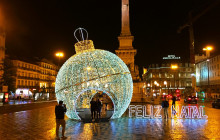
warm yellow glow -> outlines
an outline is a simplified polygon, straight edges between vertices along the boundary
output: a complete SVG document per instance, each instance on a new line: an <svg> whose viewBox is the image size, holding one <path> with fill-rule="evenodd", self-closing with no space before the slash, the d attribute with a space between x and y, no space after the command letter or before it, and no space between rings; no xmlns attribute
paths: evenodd
<svg viewBox="0 0 220 140"><path fill-rule="evenodd" d="M178 67L178 65L171 65L171 69L177 69Z"/></svg>
<svg viewBox="0 0 220 140"><path fill-rule="evenodd" d="M55 55L58 57L63 57L65 55L61 52L57 52Z"/></svg>
<svg viewBox="0 0 220 140"><path fill-rule="evenodd" d="M213 46L206 46L206 47L202 49L205 51L212 51L213 50Z"/></svg>
<svg viewBox="0 0 220 140"><path fill-rule="evenodd" d="M88 72L90 69L91 71L91 67L87 67Z"/></svg>
<svg viewBox="0 0 220 140"><path fill-rule="evenodd" d="M146 84L145 82L143 88L146 88Z"/></svg>
<svg viewBox="0 0 220 140"><path fill-rule="evenodd" d="M147 72L147 68L143 68L143 74L146 74Z"/></svg>
<svg viewBox="0 0 220 140"><path fill-rule="evenodd" d="M148 87L150 87L150 84L148 82Z"/></svg>
<svg viewBox="0 0 220 140"><path fill-rule="evenodd" d="M40 83L40 88L46 88L47 86L47 84L45 83Z"/></svg>
<svg viewBox="0 0 220 140"><path fill-rule="evenodd" d="M154 81L154 84L157 85L157 81Z"/></svg>
<svg viewBox="0 0 220 140"><path fill-rule="evenodd" d="M167 85L167 81L164 81L164 85Z"/></svg>

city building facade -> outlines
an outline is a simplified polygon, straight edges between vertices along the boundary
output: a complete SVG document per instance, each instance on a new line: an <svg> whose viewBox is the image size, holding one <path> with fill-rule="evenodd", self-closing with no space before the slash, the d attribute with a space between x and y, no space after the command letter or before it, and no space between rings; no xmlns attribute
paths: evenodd
<svg viewBox="0 0 220 140"><path fill-rule="evenodd" d="M39 98L45 98L49 99L49 96L54 96L55 90L55 82L58 69L58 67L45 59L40 60L42 61L31 63L19 60L10 60L12 65L11 69L10 67L12 81L13 81L12 86L15 91L11 92L14 93L14 97L17 98L33 98L36 100Z"/></svg>
<svg viewBox="0 0 220 140"><path fill-rule="evenodd" d="M173 95L177 93L184 95L189 94L193 92L193 82L194 68L193 64L187 63L174 63L176 64L170 63L165 63L160 65L158 64L152 64L148 67L147 71L143 74L143 78L145 82L146 88L145 94L148 96L156 97L157 96L167 95L169 94Z"/></svg>
<svg viewBox="0 0 220 140"><path fill-rule="evenodd" d="M4 29L0 26L0 93L2 89L2 87L4 84L3 73L4 75L4 66L5 52L5 37L6 37Z"/></svg>
<svg viewBox="0 0 220 140"><path fill-rule="evenodd" d="M217 56L207 57L202 57L201 59L197 59L196 64L196 81L197 89L198 93L204 94L202 95L207 98L211 97L214 98L220 97L220 55L215 55Z"/></svg>

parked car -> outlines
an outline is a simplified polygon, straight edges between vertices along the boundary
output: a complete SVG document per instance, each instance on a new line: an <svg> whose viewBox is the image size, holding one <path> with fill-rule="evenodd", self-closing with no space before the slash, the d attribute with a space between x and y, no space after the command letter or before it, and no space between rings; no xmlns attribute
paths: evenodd
<svg viewBox="0 0 220 140"><path fill-rule="evenodd" d="M215 108L219 108L220 106L220 98L216 100L212 103L212 107Z"/></svg>
<svg viewBox="0 0 220 140"><path fill-rule="evenodd" d="M184 103L193 103L197 104L198 98L194 96L189 96L184 99Z"/></svg>

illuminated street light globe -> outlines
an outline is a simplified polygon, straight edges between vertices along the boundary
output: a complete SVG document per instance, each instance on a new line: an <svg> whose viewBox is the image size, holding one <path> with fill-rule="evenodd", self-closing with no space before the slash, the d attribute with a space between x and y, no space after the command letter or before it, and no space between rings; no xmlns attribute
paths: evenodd
<svg viewBox="0 0 220 140"><path fill-rule="evenodd" d="M78 115L77 108L90 108L90 102L95 94L100 91L106 93L111 99L114 105L114 112L111 119L120 118L126 110L130 103L132 97L133 89L133 84L131 75L129 70L125 63L116 55L108 51L97 49L95 49L92 41L90 40L79 41L79 42L75 44L76 54L69 58L60 69L57 76L56 80L55 89L57 100L63 100L67 107L67 112L66 114L69 118L78 120L82 119Z"/></svg>

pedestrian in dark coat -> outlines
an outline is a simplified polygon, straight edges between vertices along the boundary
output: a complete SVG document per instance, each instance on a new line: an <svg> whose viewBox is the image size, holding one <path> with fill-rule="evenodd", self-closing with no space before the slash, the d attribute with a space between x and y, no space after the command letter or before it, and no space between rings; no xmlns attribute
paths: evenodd
<svg viewBox="0 0 220 140"><path fill-rule="evenodd" d="M96 103L97 103L97 118L101 118L101 112L102 104L100 100L98 99Z"/></svg>
<svg viewBox="0 0 220 140"><path fill-rule="evenodd" d="M91 116L92 120L95 119L96 115L97 105L96 101L94 101L94 99L90 102Z"/></svg>
<svg viewBox="0 0 220 140"><path fill-rule="evenodd" d="M166 95L164 99L162 102L162 107L164 111L164 119L168 119L168 110L169 104L167 100Z"/></svg>
<svg viewBox="0 0 220 140"><path fill-rule="evenodd" d="M61 138L67 138L64 136L66 123L64 119L64 116L66 112L67 111L66 106L67 105L63 104L63 101L59 101L59 105L56 105L55 109L56 121L56 135L57 139L60 139L59 136L59 128L61 124L62 128L62 136Z"/></svg>

